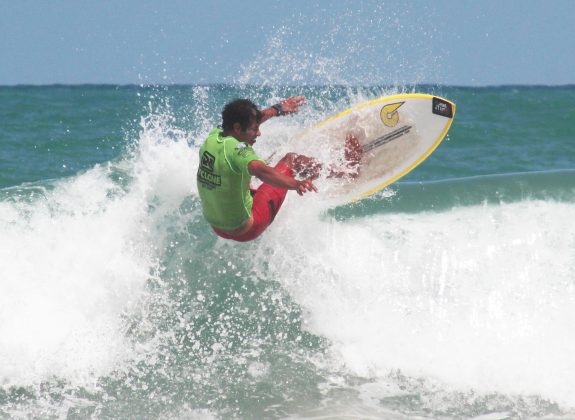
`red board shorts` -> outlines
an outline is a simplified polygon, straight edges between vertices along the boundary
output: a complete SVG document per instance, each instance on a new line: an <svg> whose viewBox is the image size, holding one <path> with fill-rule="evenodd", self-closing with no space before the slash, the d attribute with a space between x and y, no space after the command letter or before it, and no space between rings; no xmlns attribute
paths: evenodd
<svg viewBox="0 0 575 420"><path fill-rule="evenodd" d="M255 192L253 196L253 204L252 209L253 225L248 231L238 236L232 236L216 228L212 227L215 233L222 238L229 239L241 242L245 242L253 240L263 233L266 228L272 223L277 213L281 207L287 194L287 190L282 188L273 186L263 183ZM278 163L274 168L286 176L293 177L293 171L289 167L282 163Z"/></svg>

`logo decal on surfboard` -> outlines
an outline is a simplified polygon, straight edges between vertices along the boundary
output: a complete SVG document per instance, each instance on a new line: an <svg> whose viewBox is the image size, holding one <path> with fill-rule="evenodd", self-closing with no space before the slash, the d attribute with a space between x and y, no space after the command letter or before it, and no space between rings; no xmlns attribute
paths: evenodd
<svg viewBox="0 0 575 420"><path fill-rule="evenodd" d="M453 112L452 107L450 103L440 98L433 97L432 104L432 113L438 115L443 116L449 118L453 118Z"/></svg>
<svg viewBox="0 0 575 420"><path fill-rule="evenodd" d="M380 112L380 116L382 121L385 125L389 127L393 127L397 125L399 121L399 114L397 110L400 107L405 103L403 101L398 103L388 104L383 107Z"/></svg>

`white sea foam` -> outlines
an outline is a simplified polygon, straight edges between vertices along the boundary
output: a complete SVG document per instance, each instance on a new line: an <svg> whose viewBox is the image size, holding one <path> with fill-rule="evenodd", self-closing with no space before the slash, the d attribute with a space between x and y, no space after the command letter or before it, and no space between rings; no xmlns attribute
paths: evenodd
<svg viewBox="0 0 575 420"><path fill-rule="evenodd" d="M372 379L384 378L399 370L406 375L438 381L462 391L495 392L511 395L538 395L574 407L575 371L575 341L571 333L575 312L575 234L570 220L575 210L572 203L528 201L505 205L458 208L439 213L381 215L339 222L326 218L318 222L313 197L293 197L289 200L258 248L274 247L276 258L266 261L273 273L305 309L307 326L313 332L327 337L331 342L335 361L342 364L344 371Z"/></svg>
<svg viewBox="0 0 575 420"><path fill-rule="evenodd" d="M509 394L536 394L575 407L572 390L575 386L574 340L569 335L574 317L575 234L570 221L574 204L537 201L526 201L513 204L459 208L438 213L378 215L339 222L322 215L328 204L313 192L299 198L292 191L271 228L256 243L237 245L239 252L254 251L253 259L265 272L264 278L277 278L303 308L306 328L329 339L336 369L376 381L359 389L367 399L382 398L379 389L396 390L381 384L393 372L438 381L456 389ZM197 166L197 150L189 148L188 134L172 128L168 116L151 114L145 121L133 154L122 161L99 167L55 184L55 189L32 201L0 202L0 381L4 384L35 384L55 376L81 386L109 372L138 351L126 335L123 317L135 308L148 280L157 276L158 265L172 221L164 223L190 193L196 194L194 170ZM305 114L291 119L278 119L269 122L256 149L265 157L302 126ZM248 372L254 377L266 373L266 365L253 364ZM119 183L111 180L122 172L128 179Z"/></svg>
<svg viewBox="0 0 575 420"><path fill-rule="evenodd" d="M55 377L68 380L76 385L88 383L117 367L122 360L132 357L133 346L126 337L123 317L136 307L147 280L156 277L164 230L158 228L163 217L175 210L193 187L193 169L198 158L190 151L185 133L172 129L167 119L153 114L142 122L142 131L132 156L114 164L99 166L69 179L55 181L55 188L32 200L4 201L0 205L0 384L34 384ZM132 180L122 182L128 186L123 190L111 177L112 170Z"/></svg>

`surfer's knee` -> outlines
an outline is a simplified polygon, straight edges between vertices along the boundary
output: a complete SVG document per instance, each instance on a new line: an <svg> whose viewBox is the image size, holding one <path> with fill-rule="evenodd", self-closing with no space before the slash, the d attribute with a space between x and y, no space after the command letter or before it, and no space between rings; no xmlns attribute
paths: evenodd
<svg viewBox="0 0 575 420"><path fill-rule="evenodd" d="M314 179L318 177L322 166L318 161L313 158L304 155L300 155L296 153L288 152L279 162L289 167L296 174L305 178L310 177Z"/></svg>
<svg viewBox="0 0 575 420"><path fill-rule="evenodd" d="M294 170L295 160L298 155L296 153L290 152L289 152L278 162L288 166L290 169Z"/></svg>

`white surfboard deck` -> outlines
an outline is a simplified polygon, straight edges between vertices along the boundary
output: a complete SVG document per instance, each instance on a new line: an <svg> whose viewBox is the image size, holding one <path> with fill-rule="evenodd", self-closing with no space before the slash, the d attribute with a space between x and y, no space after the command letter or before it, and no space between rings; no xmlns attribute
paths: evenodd
<svg viewBox="0 0 575 420"><path fill-rule="evenodd" d="M439 145L450 128L456 109L455 104L445 99L432 95L411 93L388 96L362 103L344 111L322 122L291 139L288 145L291 151L316 158L322 162L345 168L344 157L344 144L347 133L351 133L358 139L363 151L358 177L333 178L317 180L316 185L321 184L321 193L342 203L351 202L368 197L396 181L407 174L427 158Z"/></svg>

